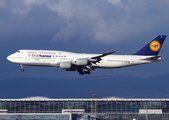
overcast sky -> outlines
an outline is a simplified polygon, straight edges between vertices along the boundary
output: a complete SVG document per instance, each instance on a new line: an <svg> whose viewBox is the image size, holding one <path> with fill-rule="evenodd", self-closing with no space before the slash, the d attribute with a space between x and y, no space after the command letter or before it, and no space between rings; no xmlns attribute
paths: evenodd
<svg viewBox="0 0 169 120"><path fill-rule="evenodd" d="M0 79L3 79L20 77L65 78L88 77L89 75L82 76L75 72L70 72L57 68L33 67L25 67L25 72L21 73L19 65L10 62L6 60L6 57L20 49L38 49L59 50L83 53L102 53L110 51L118 51L114 54L132 54L134 53L158 35L168 35L169 31L169 0L138 0L140 1L132 0L0 0L0 53L1 57L0 68ZM164 56L161 62L125 68L106 70L94 70L90 76L118 74L123 75L129 75L143 77L152 76L152 75L168 73L169 60L168 50L169 50L168 46L169 42L167 37L160 54Z"/></svg>

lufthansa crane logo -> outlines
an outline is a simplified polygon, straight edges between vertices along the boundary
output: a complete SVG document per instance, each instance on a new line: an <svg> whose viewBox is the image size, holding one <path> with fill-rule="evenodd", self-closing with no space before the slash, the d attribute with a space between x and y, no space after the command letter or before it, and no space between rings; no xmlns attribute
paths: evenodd
<svg viewBox="0 0 169 120"><path fill-rule="evenodd" d="M150 49L155 52L159 51L161 47L161 44L157 41L152 41L150 44Z"/></svg>

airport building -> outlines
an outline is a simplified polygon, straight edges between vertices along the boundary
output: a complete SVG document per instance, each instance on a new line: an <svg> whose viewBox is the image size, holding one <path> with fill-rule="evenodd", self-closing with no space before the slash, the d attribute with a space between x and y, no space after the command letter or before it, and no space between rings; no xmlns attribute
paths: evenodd
<svg viewBox="0 0 169 120"><path fill-rule="evenodd" d="M129 99L118 98L96 99L93 98L89 99L54 99L39 97L30 97L32 98L16 99L0 99L0 120L169 120L169 99Z"/></svg>

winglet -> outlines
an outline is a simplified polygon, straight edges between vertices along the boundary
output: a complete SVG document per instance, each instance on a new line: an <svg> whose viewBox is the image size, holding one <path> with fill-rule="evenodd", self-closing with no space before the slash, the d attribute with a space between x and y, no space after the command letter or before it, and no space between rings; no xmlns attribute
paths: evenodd
<svg viewBox="0 0 169 120"><path fill-rule="evenodd" d="M158 55L159 52L161 48L166 37L165 35L160 35L158 36L154 39L141 49L133 55L142 55L149 56L156 55L154 56Z"/></svg>

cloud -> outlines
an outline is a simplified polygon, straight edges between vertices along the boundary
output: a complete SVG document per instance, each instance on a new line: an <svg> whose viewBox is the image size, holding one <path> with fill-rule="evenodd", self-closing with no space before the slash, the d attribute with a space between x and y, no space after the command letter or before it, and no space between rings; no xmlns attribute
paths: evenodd
<svg viewBox="0 0 169 120"><path fill-rule="evenodd" d="M0 21L0 26L4 31L0 30L1 36L6 36L8 32L11 36L12 34L19 35L23 34L26 35L35 35L35 33L38 35L51 35L51 40L49 40L53 42L60 41L70 41L68 40L84 41L89 40L87 41L110 43L118 42L132 38L132 36L142 35L148 32L155 33L159 30L160 31L166 25L169 18L166 15L169 9L168 6L169 2L166 0L157 1L159 0L150 0L148 1L144 0L140 1L126 0L78 0L24 0L8 1L0 0L0 12L1 16Z"/></svg>
<svg viewBox="0 0 169 120"><path fill-rule="evenodd" d="M0 9L2 9L6 7L6 4L4 0L0 0Z"/></svg>
<svg viewBox="0 0 169 120"><path fill-rule="evenodd" d="M169 28L168 22L169 20L168 12L169 0L144 0L140 1L126 0L0 0L0 44L1 51L4 51L1 56L4 58L2 62L4 63L2 67L3 69L2 74L6 79L6 76L26 76L29 74L22 74L15 72L11 69L10 73L9 68L10 63L6 60L6 56L10 54L14 51L20 49L53 49L73 51L78 52L101 53L105 51L114 50L114 49L118 51L117 55L122 51L128 53L132 53L130 50L138 49L138 42L132 43L132 47L130 47L130 40L140 40L140 42L146 41L148 40L144 38L152 38L159 34L168 34ZM114 71L98 72L93 73L96 74L108 74L112 72L123 74L132 74L136 72L135 68L131 68L130 73L126 73L126 70L122 71L121 69ZM166 66L167 62L164 61L165 65L161 66L165 69L162 71L158 71L158 73L166 72L167 71L164 67ZM149 72L151 67L147 66L146 70L149 71L145 74L155 74ZM128 44L125 48L121 45L122 41ZM65 73L74 77L78 73ZM35 71L42 72L40 67L35 69ZM61 72L58 68L59 75L63 76ZM51 74L52 78L57 76L55 74ZM52 73L56 70L50 68ZM103 45L102 43L106 43L108 45ZM44 70L46 76L46 67ZM15 69L19 69L17 65ZM118 42L120 44L114 44ZM141 67L140 71L143 71ZM16 66L11 63L11 65ZM31 76L34 74L33 72Z"/></svg>
<svg viewBox="0 0 169 120"><path fill-rule="evenodd" d="M121 4L121 0L106 0L109 2L116 5L120 5Z"/></svg>
<svg viewBox="0 0 169 120"><path fill-rule="evenodd" d="M11 12L19 15L24 15L28 13L32 8L33 6L37 4L37 5L41 5L47 0L18 0L18 2L15 1L14 3L13 1L14 5L12 5Z"/></svg>

